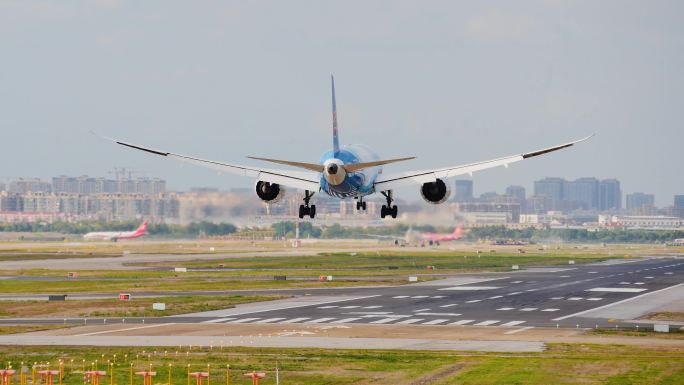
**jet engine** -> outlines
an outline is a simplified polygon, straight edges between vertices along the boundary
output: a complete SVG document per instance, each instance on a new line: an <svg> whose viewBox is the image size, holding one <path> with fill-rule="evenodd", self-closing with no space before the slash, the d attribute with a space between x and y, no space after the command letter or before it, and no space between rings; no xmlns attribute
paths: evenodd
<svg viewBox="0 0 684 385"><path fill-rule="evenodd" d="M261 200L270 204L279 202L285 195L286 190L278 184L262 181L258 181L255 187L256 193Z"/></svg>
<svg viewBox="0 0 684 385"><path fill-rule="evenodd" d="M434 204L439 204L445 202L449 197L451 193L451 189L449 187L444 181L437 178L435 182L424 183L421 187L420 192L422 197L426 202Z"/></svg>

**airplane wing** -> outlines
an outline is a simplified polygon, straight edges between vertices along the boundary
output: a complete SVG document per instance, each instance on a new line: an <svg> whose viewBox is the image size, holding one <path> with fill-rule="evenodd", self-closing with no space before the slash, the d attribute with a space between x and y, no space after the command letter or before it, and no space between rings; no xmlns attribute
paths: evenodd
<svg viewBox="0 0 684 385"><path fill-rule="evenodd" d="M430 170L404 172L389 174L381 174L376 181L374 186L376 191L385 191L409 185L429 183L434 182L438 179L446 179L457 176L467 174L472 174L473 172L495 167L500 166L508 167L509 164L569 147L586 140L595 135L591 135L579 140L531 152L468 164Z"/></svg>
<svg viewBox="0 0 684 385"><path fill-rule="evenodd" d="M319 181L319 174L315 172L282 170L269 169L225 163L203 159L191 156L162 151L110 138L104 137L104 138L120 145L161 156L172 158L185 162L209 168L221 172L225 172L238 175L252 177L260 181L274 183L289 187L317 192L320 190Z"/></svg>

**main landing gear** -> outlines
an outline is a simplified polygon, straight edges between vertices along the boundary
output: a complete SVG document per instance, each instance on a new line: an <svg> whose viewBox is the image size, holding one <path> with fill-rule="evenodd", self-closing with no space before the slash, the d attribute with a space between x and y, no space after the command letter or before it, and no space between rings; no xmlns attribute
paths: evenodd
<svg viewBox="0 0 684 385"><path fill-rule="evenodd" d="M356 207L357 211L364 210L362 211L366 211L367 207L366 202L363 201L363 197L357 197L358 201L356 203Z"/></svg>
<svg viewBox="0 0 684 385"><path fill-rule="evenodd" d="M299 217L301 220L304 216L308 216L313 219L316 213L316 205L309 205L310 199L313 197L314 193L307 190L306 189L304 199L304 204L299 206Z"/></svg>
<svg viewBox="0 0 684 385"><path fill-rule="evenodd" d="M398 213L398 208L396 205L392 205L393 198L392 197L392 191L384 191L380 193L386 198L387 204L381 207L381 218L385 218L387 216L391 216L392 218L396 218Z"/></svg>

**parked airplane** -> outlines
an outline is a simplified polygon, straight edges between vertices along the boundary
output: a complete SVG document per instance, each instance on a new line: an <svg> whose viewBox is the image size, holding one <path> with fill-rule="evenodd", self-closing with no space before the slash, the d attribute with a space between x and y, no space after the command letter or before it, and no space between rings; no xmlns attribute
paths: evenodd
<svg viewBox="0 0 684 385"><path fill-rule="evenodd" d="M148 221L146 219L135 231L121 232L91 232L84 235L83 238L87 240L110 240L115 242L119 240L126 239L132 239L137 238L143 235L147 234Z"/></svg>
<svg viewBox="0 0 684 385"><path fill-rule="evenodd" d="M255 190L258 197L267 203L275 203L284 197L286 187L300 189L305 191L303 204L299 208L299 217L309 216L314 219L317 206L309 204L315 193L320 192L339 198L353 198L357 200L356 204L357 210L366 210L365 196L378 192L385 197L387 204L381 207L381 218L388 216L396 218L398 214L398 207L392 204L394 200L393 189L414 184L420 186L420 193L425 201L432 204L439 204L446 201L450 194L450 186L447 179L498 166L508 167L509 164L572 146L591 137L535 151L462 165L424 170L394 173L384 173L381 166L392 163L414 159L414 156L383 160L366 146L354 145L340 146L338 132L334 79L331 76L332 94L332 114L333 148L322 155L318 163L309 163L258 157L248 158L300 168L306 171L274 169L225 163L158 150L110 138L106 138L118 144L157 155L169 157L221 171L256 178Z"/></svg>
<svg viewBox="0 0 684 385"><path fill-rule="evenodd" d="M431 233L418 233L419 237L424 241L428 241L431 246L435 242L438 246L440 242L456 241L463 237L463 225L458 225L451 234Z"/></svg>

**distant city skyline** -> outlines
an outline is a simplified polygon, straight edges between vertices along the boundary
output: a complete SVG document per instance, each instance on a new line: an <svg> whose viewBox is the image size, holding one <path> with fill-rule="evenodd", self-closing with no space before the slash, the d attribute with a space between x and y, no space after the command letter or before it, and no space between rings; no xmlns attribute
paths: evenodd
<svg viewBox="0 0 684 385"><path fill-rule="evenodd" d="M621 180L623 190L654 193L657 206L671 204L672 195L684 193L684 180L681 176L682 108L684 101L684 59L681 48L684 44L684 1L622 1L576 2L569 1L477 2L354 1L342 2L206 2L199 4L172 0L159 4L119 0L83 2L0 1L0 49L3 53L0 126L4 127L0 176L101 175L116 165L132 166L169 181L169 188L186 190L193 186L251 187L253 182L117 147L90 135L90 131L199 157L254 165L258 162L244 158L251 155L312 162L331 146L329 73L336 75L340 136L342 143L364 143L374 147L383 158L417 156L415 160L385 167L392 172L460 164L533 150L596 132L597 136L577 147L544 157L474 174L479 190L490 191L521 182L529 192L533 181L548 175L560 175L573 180L587 175ZM397 198L418 200L418 188L396 190Z"/></svg>

